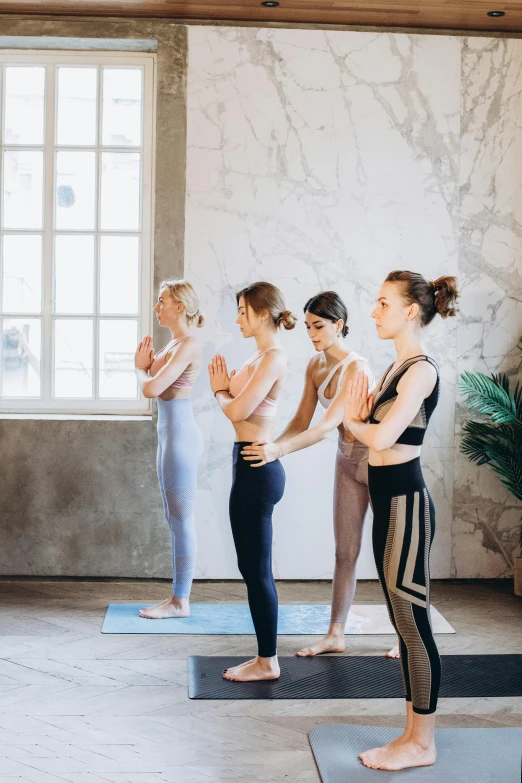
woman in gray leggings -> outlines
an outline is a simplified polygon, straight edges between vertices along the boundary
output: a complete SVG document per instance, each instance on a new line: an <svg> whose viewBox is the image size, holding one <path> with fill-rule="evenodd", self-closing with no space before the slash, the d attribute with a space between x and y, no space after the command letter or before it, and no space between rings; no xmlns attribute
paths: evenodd
<svg viewBox="0 0 522 783"><path fill-rule="evenodd" d="M344 337L348 334L346 306L335 291L325 291L311 298L304 307L306 329L317 353L307 365L303 395L296 413L283 432L273 443L259 443L248 446L242 452L246 459L261 460L260 466L323 440L337 427L339 434L334 483L334 515L335 561L330 625L326 636L317 643L298 652L297 656L312 656L322 653L345 651L345 627L356 586L355 569L361 546L364 518L369 504L368 485L368 448L354 438L343 426L344 392L347 382L354 379L361 370L367 374L370 388L374 385L373 372L367 360L344 345ZM327 412L316 426L309 428L318 400Z"/></svg>

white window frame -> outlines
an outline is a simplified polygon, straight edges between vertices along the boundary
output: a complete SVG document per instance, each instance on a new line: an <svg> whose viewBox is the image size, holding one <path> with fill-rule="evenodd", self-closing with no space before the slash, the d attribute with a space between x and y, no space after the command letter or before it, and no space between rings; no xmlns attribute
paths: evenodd
<svg viewBox="0 0 522 783"><path fill-rule="evenodd" d="M18 50L0 50L0 65L43 65L46 69L44 104L44 120L43 229L33 230L1 229L0 234L43 234L42 269L42 291L43 305L41 314L1 314L6 318L40 318L42 325L41 348L41 398L0 398L0 413L109 414L142 415L151 411L151 401L142 397L139 388L137 398L130 400L97 399L99 359L97 341L100 320L112 317L98 312L99 266L100 237L104 235L138 235L141 240L139 294L138 338L150 332L152 323L151 299L153 267L154 183L156 92L156 55L143 53L52 51L29 50L22 53ZM93 339L93 399L53 399L53 327L55 319L91 318L91 316L53 314L53 252L54 236L58 234L89 234L95 236L95 301ZM55 196L54 189L56 152L62 150L97 151L96 189L98 206L94 231L83 230L55 229ZM139 66L143 68L142 101L142 147L101 146L102 66ZM57 65L98 67L97 116L98 132L95 146L56 145L57 102L56 97ZM100 162L102 152L141 152L141 231L100 230ZM0 149L33 150L41 150L43 145L17 145L5 144ZM5 84L0 85L0 122L4 122L2 107ZM113 318L134 320L132 316L117 315ZM2 68L2 82L6 71ZM4 191L0 187L0 200ZM0 277L0 298L2 281ZM0 362L2 348L0 342Z"/></svg>

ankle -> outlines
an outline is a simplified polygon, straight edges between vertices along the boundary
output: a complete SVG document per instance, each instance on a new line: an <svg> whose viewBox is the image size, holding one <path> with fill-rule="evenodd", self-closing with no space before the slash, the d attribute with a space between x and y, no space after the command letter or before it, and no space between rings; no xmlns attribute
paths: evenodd
<svg viewBox="0 0 522 783"><path fill-rule="evenodd" d="M178 597L174 594L170 600L171 604L172 604L178 608L187 608L189 605L189 598L185 597Z"/></svg>
<svg viewBox="0 0 522 783"><path fill-rule="evenodd" d="M267 669L276 669L278 666L278 660L277 656L269 657L262 657L258 655L257 660L258 664Z"/></svg>
<svg viewBox="0 0 522 783"><path fill-rule="evenodd" d="M331 637L337 639L337 640L344 639L345 633L345 622L336 622L331 623L327 633L327 637Z"/></svg>

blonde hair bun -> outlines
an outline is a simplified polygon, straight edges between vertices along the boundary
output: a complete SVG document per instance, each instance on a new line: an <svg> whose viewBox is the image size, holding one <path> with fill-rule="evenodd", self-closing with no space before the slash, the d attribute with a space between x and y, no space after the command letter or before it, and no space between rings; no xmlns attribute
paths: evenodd
<svg viewBox="0 0 522 783"><path fill-rule="evenodd" d="M186 317L190 326L194 325L200 329L204 324L204 317L200 311L199 298L192 284L186 280L182 279L171 279L160 282L160 290L166 290L173 299L184 304Z"/></svg>

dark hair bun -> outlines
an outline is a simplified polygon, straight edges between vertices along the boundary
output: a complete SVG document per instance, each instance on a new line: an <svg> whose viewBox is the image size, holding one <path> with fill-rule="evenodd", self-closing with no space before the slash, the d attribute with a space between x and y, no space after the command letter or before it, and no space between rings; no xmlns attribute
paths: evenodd
<svg viewBox="0 0 522 783"><path fill-rule="evenodd" d="M279 315L276 325L278 326L283 326L285 330L290 330L294 328L296 324L298 319L292 312L288 310L283 310Z"/></svg>
<svg viewBox="0 0 522 783"><path fill-rule="evenodd" d="M339 320L343 320L342 337L346 337L349 331L347 324L348 318L348 312L346 306L340 296L334 291L323 291L308 300L304 307L304 313L309 312L321 318L329 320L335 323Z"/></svg>
<svg viewBox="0 0 522 783"><path fill-rule="evenodd" d="M449 317L454 317L458 311L456 304L459 294L457 287L457 278L453 276L444 276L430 282L433 289L435 300L435 307L439 315L444 318Z"/></svg>

